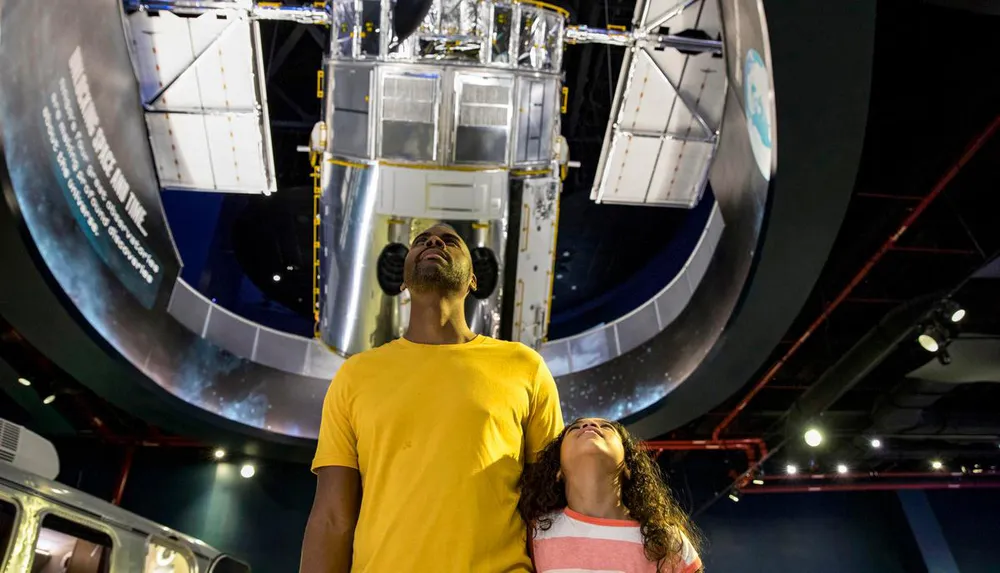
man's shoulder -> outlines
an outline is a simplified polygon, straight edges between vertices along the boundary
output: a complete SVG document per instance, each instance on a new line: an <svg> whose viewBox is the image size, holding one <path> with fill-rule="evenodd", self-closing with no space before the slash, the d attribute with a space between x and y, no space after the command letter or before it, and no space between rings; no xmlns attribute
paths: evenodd
<svg viewBox="0 0 1000 573"><path fill-rule="evenodd" d="M543 361L541 355L536 351L520 342L500 340L488 337L484 337L484 345L489 347L496 352L508 355L510 359L529 362L537 364Z"/></svg>
<svg viewBox="0 0 1000 573"><path fill-rule="evenodd" d="M394 355L399 348L398 342L394 340L380 346L354 354L347 358L343 367L352 368L356 368L369 366L373 364L381 363L386 360L392 360Z"/></svg>

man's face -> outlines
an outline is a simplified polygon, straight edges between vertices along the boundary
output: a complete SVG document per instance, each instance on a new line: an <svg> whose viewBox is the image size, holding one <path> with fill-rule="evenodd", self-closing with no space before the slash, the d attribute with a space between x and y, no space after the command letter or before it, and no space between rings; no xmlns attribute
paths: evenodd
<svg viewBox="0 0 1000 573"><path fill-rule="evenodd" d="M404 264L404 286L412 292L419 293L433 293L441 295L456 294L463 296L476 287L476 279L472 272L471 258L468 248L464 242L451 227L444 225L436 225L419 234L412 243Z"/></svg>

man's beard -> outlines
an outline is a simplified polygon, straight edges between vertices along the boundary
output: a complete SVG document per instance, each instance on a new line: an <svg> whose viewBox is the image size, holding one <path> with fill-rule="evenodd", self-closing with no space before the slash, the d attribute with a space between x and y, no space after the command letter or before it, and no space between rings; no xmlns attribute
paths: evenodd
<svg viewBox="0 0 1000 573"><path fill-rule="evenodd" d="M456 293L464 293L468 288L471 277L460 269L453 265L443 265L421 264L417 263L408 278L404 281L411 292L424 293L435 293L441 295Z"/></svg>

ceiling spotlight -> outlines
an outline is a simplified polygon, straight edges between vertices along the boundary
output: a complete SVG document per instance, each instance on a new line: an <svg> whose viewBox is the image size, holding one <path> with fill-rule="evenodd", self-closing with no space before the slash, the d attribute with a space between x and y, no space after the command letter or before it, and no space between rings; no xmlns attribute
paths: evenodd
<svg viewBox="0 0 1000 573"><path fill-rule="evenodd" d="M734 489L728 495L729 499L735 503L738 503L740 500L740 493L739 491Z"/></svg>
<svg viewBox="0 0 1000 573"><path fill-rule="evenodd" d="M836 469L839 474L847 474L849 470L848 466L845 464L842 463L838 464Z"/></svg>
<svg viewBox="0 0 1000 573"><path fill-rule="evenodd" d="M939 460L933 460L931 463L931 467L935 470L939 470L943 469L943 463Z"/></svg>
<svg viewBox="0 0 1000 573"><path fill-rule="evenodd" d="M788 464L786 467L786 473L789 475L793 475L797 474L798 470L797 466L794 464Z"/></svg>
<svg viewBox="0 0 1000 573"><path fill-rule="evenodd" d="M21 385L26 386L31 386L31 381L25 378L18 378L18 380L17 380Z"/></svg>
<svg viewBox="0 0 1000 573"><path fill-rule="evenodd" d="M871 438L870 443L871 447L877 449L881 448L882 444L881 440L877 438Z"/></svg>
<svg viewBox="0 0 1000 573"><path fill-rule="evenodd" d="M764 485L764 480L759 478L756 478L752 480L752 483L755 485Z"/></svg>
<svg viewBox="0 0 1000 573"><path fill-rule="evenodd" d="M963 320L967 314L965 310L955 302L951 300L946 300L942 302L941 309L943 314L953 323L957 323Z"/></svg>
<svg viewBox="0 0 1000 573"><path fill-rule="evenodd" d="M224 459L226 455L226 450L221 448L217 448L213 453L214 458L218 460Z"/></svg>
<svg viewBox="0 0 1000 573"><path fill-rule="evenodd" d="M823 439L823 435L817 428L811 428L806 431L804 435L804 439L807 445L811 447L817 447L822 443Z"/></svg>
<svg viewBox="0 0 1000 573"><path fill-rule="evenodd" d="M274 282L280 282L282 278L280 274L274 274L272 278Z"/></svg>
<svg viewBox="0 0 1000 573"><path fill-rule="evenodd" d="M918 335L917 340L921 347L930 352L936 352L941 348L945 341L945 337L939 328L933 325L928 325L922 329L921 333Z"/></svg>
<svg viewBox="0 0 1000 573"><path fill-rule="evenodd" d="M47 396L42 401L44 405L48 405L54 402L56 398L55 394L51 394Z"/></svg>
<svg viewBox="0 0 1000 573"><path fill-rule="evenodd" d="M256 472L254 464L244 464L241 468L240 473L241 477L247 479L252 478Z"/></svg>

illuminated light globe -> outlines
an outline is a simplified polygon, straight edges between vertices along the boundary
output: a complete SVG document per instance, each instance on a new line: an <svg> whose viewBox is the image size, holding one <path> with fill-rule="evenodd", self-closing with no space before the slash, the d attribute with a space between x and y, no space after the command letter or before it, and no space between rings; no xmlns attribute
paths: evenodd
<svg viewBox="0 0 1000 573"><path fill-rule="evenodd" d="M250 464L246 464L241 467L240 473L241 477L247 479L251 478L255 475L256 471L254 465Z"/></svg>
<svg viewBox="0 0 1000 573"><path fill-rule="evenodd" d="M756 50L751 49L746 53L744 68L744 106L751 149L759 170L766 180L770 180L772 159L772 144L771 131L772 125L771 108L769 100L771 91L769 76L764 60Z"/></svg>
<svg viewBox="0 0 1000 573"><path fill-rule="evenodd" d="M807 445L811 447L816 447L820 445L823 440L823 435L818 429L812 428L805 432L804 439Z"/></svg>

